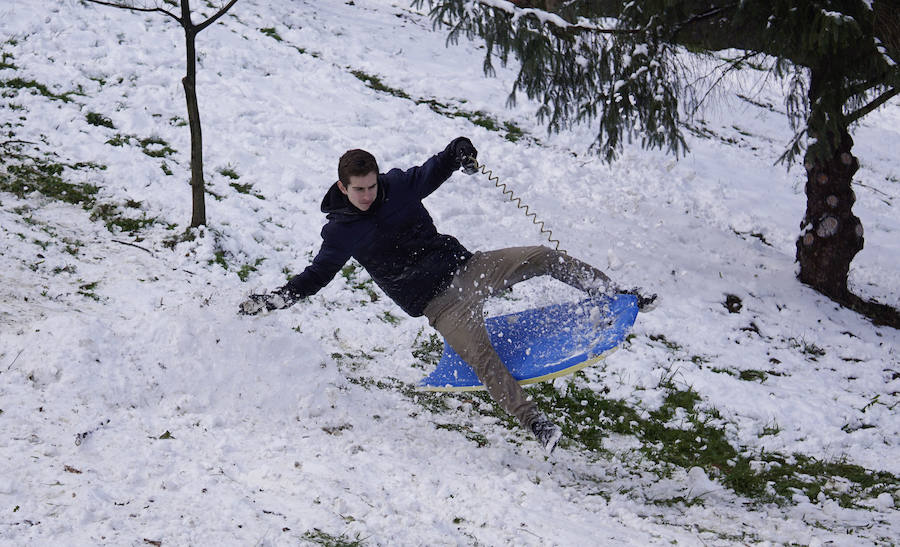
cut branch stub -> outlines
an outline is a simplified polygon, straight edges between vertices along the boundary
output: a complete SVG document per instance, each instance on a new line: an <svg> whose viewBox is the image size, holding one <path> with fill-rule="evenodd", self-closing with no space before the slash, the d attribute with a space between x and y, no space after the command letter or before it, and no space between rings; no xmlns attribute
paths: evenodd
<svg viewBox="0 0 900 547"><path fill-rule="evenodd" d="M830 237L836 234L840 225L840 224L837 218L829 215L823 218L816 229L816 234L820 237L825 238Z"/></svg>

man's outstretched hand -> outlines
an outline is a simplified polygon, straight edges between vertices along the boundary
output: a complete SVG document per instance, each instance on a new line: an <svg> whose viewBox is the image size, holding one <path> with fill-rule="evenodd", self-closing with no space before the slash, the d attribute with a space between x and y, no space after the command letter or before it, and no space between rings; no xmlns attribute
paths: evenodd
<svg viewBox="0 0 900 547"><path fill-rule="evenodd" d="M240 304L238 313L241 315L254 315L279 309L284 309L296 303L299 299L294 293L284 288L280 288L271 293L259 294L252 294L245 301Z"/></svg>
<svg viewBox="0 0 900 547"><path fill-rule="evenodd" d="M458 137L448 145L447 149L460 166L464 173L471 175L477 172L478 169L476 160L478 152L470 140L465 137Z"/></svg>

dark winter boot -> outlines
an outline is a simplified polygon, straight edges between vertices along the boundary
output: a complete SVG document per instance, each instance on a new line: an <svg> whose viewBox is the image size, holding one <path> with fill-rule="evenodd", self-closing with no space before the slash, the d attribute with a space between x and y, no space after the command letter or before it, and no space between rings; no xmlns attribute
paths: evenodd
<svg viewBox="0 0 900 547"><path fill-rule="evenodd" d="M638 300L637 304L639 311L644 312L652 311L656 306L657 295L653 293L649 293L639 288L635 288L618 291L622 294L627 294L636 296Z"/></svg>
<svg viewBox="0 0 900 547"><path fill-rule="evenodd" d="M538 441L548 455L552 453L560 439L562 435L562 431L557 425L550 421L545 417L541 415L531 426L532 431Z"/></svg>

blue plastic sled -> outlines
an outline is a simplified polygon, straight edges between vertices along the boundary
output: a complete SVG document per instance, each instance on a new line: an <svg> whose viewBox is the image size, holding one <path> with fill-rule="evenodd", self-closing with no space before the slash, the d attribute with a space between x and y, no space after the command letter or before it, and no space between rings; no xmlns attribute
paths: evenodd
<svg viewBox="0 0 900 547"><path fill-rule="evenodd" d="M486 325L493 346L514 377L523 385L548 380L574 372L599 361L612 351L625 339L637 316L637 297L633 295L618 295L614 297L590 298L577 303L559 304L486 319ZM426 391L472 391L485 389L472 369L445 341L442 358L434 371L419 383L418 389Z"/></svg>

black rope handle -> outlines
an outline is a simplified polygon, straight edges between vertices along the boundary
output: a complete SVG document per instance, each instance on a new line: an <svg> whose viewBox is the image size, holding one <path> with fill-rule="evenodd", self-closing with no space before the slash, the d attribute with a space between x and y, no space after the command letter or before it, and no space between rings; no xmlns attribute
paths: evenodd
<svg viewBox="0 0 900 547"><path fill-rule="evenodd" d="M506 183L500 181L499 177L493 174L493 171L488 169L485 164L479 164L475 158L469 157L468 159L472 161L476 170L480 170L482 174L486 175L491 182L512 202L520 209L524 210L524 214L529 217L534 225L538 226L542 235L546 236L547 240L554 245L555 249L565 254L569 254L565 250L560 248L560 241L553 238L553 233L551 229L547 228L544 222L537 217L537 213L531 211L530 206L524 203Z"/></svg>

